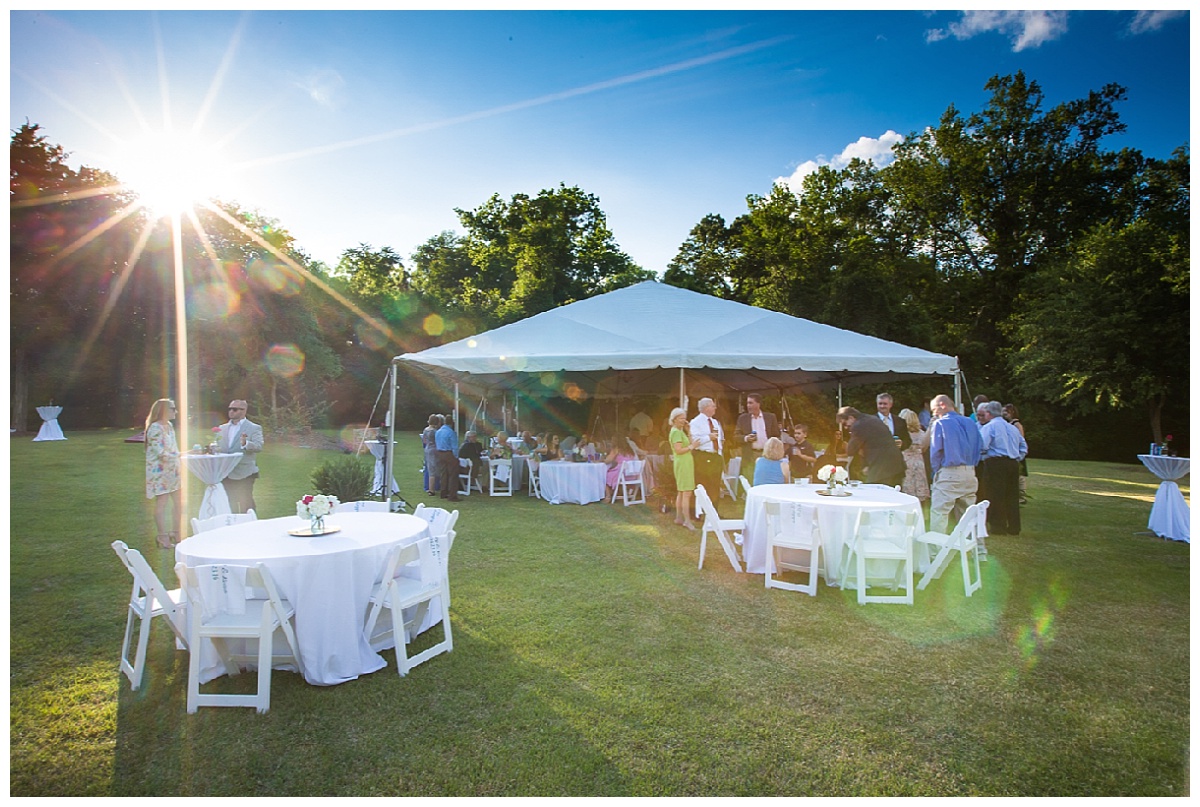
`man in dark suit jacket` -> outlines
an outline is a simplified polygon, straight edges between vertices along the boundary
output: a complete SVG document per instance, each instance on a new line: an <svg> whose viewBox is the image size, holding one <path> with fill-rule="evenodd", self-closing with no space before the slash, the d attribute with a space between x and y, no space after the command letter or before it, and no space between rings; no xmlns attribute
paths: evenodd
<svg viewBox="0 0 1200 807"><path fill-rule="evenodd" d="M776 416L772 413L762 411L761 396L756 393L750 393L747 397L747 411L738 416L735 431L735 444L740 446L742 459L741 474L753 483L755 461L761 455L766 442L771 437L780 437L780 431Z"/></svg>
<svg viewBox="0 0 1200 807"><path fill-rule="evenodd" d="M902 452L911 446L911 437L905 421L897 415L892 414L893 400L889 393L884 392L877 395L877 404L878 418L888 429L893 436L900 437Z"/></svg>
<svg viewBox="0 0 1200 807"><path fill-rule="evenodd" d="M862 453L863 479L868 484L876 483L893 486L902 484L906 473L906 465L903 455L886 426L876 417L866 416L854 407L842 407L837 414L837 422L848 424L851 434L846 453L856 465L855 455Z"/></svg>

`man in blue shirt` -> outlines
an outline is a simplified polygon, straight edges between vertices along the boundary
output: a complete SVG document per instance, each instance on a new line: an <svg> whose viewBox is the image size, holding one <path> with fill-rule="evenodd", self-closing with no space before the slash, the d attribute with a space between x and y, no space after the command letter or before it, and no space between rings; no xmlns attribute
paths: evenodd
<svg viewBox="0 0 1200 807"><path fill-rule="evenodd" d="M981 455L981 440L978 424L956 412L952 400L945 394L936 396L931 402L930 408L934 417L930 429L930 461L933 480L931 485L930 530L948 534L949 515L953 510L957 520L970 505L975 504L978 485L975 469Z"/></svg>
<svg viewBox="0 0 1200 807"><path fill-rule="evenodd" d="M459 475L458 439L448 417L445 422L435 433L435 454L440 482L440 498L458 502Z"/></svg>
<svg viewBox="0 0 1200 807"><path fill-rule="evenodd" d="M980 424L981 448L981 460L978 468L979 482L978 499L990 501L987 518L988 533L1018 535L1020 531L1019 482L1020 461L1027 454L1027 445L1020 432L1003 418L1001 403L994 401L981 403L977 410L977 419Z"/></svg>

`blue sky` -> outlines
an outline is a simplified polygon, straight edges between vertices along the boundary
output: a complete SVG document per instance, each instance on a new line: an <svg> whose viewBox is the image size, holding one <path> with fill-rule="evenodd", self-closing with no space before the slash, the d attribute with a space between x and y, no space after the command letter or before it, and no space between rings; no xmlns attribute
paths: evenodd
<svg viewBox="0 0 1200 807"><path fill-rule="evenodd" d="M661 273L697 221L712 212L731 220L746 210L745 198L821 164L839 164L853 154L885 161L892 141L936 122L951 103L966 114L982 108L987 78L1023 70L1043 87L1049 106L1114 82L1129 88L1119 112L1129 131L1105 143L1164 158L1190 138L1190 20L1187 12L863 11L836 12L553 12L236 12L10 12L10 129L30 120L73 154L70 161L108 170L129 181L143 152L129 147L144 129L193 130L216 154L209 175L223 177L219 192L280 221L309 255L333 266L343 250L357 245L390 246L403 256L441 230L461 230L453 208L474 209L492 195L530 194L565 182L598 196L618 244L645 268Z"/></svg>

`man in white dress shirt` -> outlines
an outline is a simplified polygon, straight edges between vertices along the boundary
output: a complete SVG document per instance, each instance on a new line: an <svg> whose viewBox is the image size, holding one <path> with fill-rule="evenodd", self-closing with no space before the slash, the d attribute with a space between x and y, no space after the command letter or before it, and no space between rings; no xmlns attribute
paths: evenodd
<svg viewBox="0 0 1200 807"><path fill-rule="evenodd" d="M899 437L901 452L911 447L911 438L905 421L897 415L891 414L894 398L887 392L877 395L877 410L879 419L886 425L894 437Z"/></svg>
<svg viewBox="0 0 1200 807"><path fill-rule="evenodd" d="M718 497L724 468L724 456L725 438L722 426L716 418L716 403L710 398L701 398L698 404L699 414L690 421L690 435L702 442L693 450L696 483L703 485L710 498L715 502Z"/></svg>
<svg viewBox="0 0 1200 807"><path fill-rule="evenodd" d="M222 483L229 500L231 511L236 514L244 513L256 507L253 497L253 486L260 473L254 456L264 448L263 427L248 420L246 414L248 405L246 400L237 399L230 402L228 409L229 421L219 427L218 450L222 453L242 453L242 458Z"/></svg>
<svg viewBox="0 0 1200 807"><path fill-rule="evenodd" d="M762 456L766 441L772 437L781 438L781 431L776 417L773 413L762 411L761 396L756 393L749 393L746 400L747 411L738 416L735 429L735 444L739 445L742 458L740 475L747 477L753 485L757 457Z"/></svg>

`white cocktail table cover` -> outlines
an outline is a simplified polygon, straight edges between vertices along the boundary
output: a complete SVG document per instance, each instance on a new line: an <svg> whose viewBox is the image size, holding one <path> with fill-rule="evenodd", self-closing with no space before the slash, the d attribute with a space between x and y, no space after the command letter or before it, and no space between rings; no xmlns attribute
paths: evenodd
<svg viewBox="0 0 1200 807"><path fill-rule="evenodd" d="M607 467L604 463L577 463L559 460L539 463L539 478L542 497L553 504L568 503L584 504L601 501L605 498L605 483Z"/></svg>
<svg viewBox="0 0 1200 807"><path fill-rule="evenodd" d="M247 566L264 562L277 584L281 595L295 607L295 631L306 680L314 685L336 685L383 668L386 662L363 638L362 631L372 588L379 579L389 550L396 544L414 542L429 535L427 522L412 515L374 512L336 513L327 517L327 526L342 528L337 533L315 537L294 537L287 531L308 527L308 521L294 516L247 522L185 538L176 548L176 560L191 566L224 563ZM202 682L224 675L224 668L211 644L202 647ZM440 602L435 600L422 630L440 613Z"/></svg>
<svg viewBox="0 0 1200 807"><path fill-rule="evenodd" d="M1138 455L1139 460L1153 473L1163 481L1158 488L1148 522L1148 528L1156 534L1166 538L1190 543L1190 509L1175 480L1181 478L1190 472L1190 458L1175 457L1158 455Z"/></svg>
<svg viewBox="0 0 1200 807"><path fill-rule="evenodd" d="M242 452L222 454L183 454L182 458L186 467L207 486L200 505L198 516L200 520L231 513L231 509L226 491L221 483L236 466L242 457Z"/></svg>
<svg viewBox="0 0 1200 807"><path fill-rule="evenodd" d="M38 406L36 410L43 421L38 433L32 441L58 441L67 439L63 433L57 419L62 410L62 406Z"/></svg>
<svg viewBox="0 0 1200 807"><path fill-rule="evenodd" d="M385 488L384 479L386 473L385 462L385 455L386 442L378 440L368 440L363 442L375 458L375 464L372 488L372 495L379 495L384 496L399 493L399 487L395 481L394 476L391 481L391 489L390 494L384 492Z"/></svg>
<svg viewBox="0 0 1200 807"><path fill-rule="evenodd" d="M918 535L924 532L924 518L918 498L887 487L859 487L848 497L825 497L816 492L825 485L768 484L753 486L747 496L744 513L743 556L748 573L765 574L767 568L765 503L771 501L809 504L816 508L821 540L821 565L826 583L830 585L844 585L839 578L843 557L852 544L854 523L860 511L887 509L916 513L918 517Z"/></svg>

